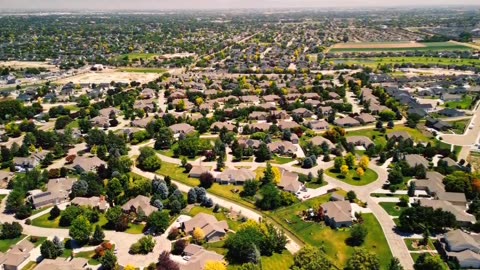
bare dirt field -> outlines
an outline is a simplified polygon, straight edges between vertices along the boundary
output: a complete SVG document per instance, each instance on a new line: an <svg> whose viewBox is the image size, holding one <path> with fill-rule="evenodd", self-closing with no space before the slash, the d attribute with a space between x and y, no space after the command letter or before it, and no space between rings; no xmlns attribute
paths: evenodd
<svg viewBox="0 0 480 270"><path fill-rule="evenodd" d="M61 83L66 83L70 82L77 83L110 83L111 81L128 83L132 81L138 81L136 82L146 83L156 79L161 75L154 73L125 72L116 71L112 70L113 71L89 72L70 77L56 81L56 82Z"/></svg>
<svg viewBox="0 0 480 270"><path fill-rule="evenodd" d="M24 61L0 61L0 66L5 67L9 67L17 69L24 68L38 68L42 67L53 71L55 71L59 69L54 65L50 64L46 62L42 62Z"/></svg>
<svg viewBox="0 0 480 270"><path fill-rule="evenodd" d="M423 48L427 46L424 44L419 43L415 42L380 42L378 43L342 43L336 44L332 47L338 49L375 49L379 48L386 49L393 48L391 49L398 48Z"/></svg>

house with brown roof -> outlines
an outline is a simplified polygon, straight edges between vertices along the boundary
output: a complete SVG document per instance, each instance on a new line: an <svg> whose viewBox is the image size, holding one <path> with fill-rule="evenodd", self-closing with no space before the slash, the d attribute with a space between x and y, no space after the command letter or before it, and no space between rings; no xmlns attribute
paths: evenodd
<svg viewBox="0 0 480 270"><path fill-rule="evenodd" d="M94 196L89 198L85 197L75 197L71 202L72 205L75 205L97 209L102 212L104 212L109 209L109 205L104 196Z"/></svg>
<svg viewBox="0 0 480 270"><path fill-rule="evenodd" d="M270 123L254 123L250 125L250 128L255 131L260 131L264 132L269 130L269 129L272 124Z"/></svg>
<svg viewBox="0 0 480 270"><path fill-rule="evenodd" d="M191 219L182 223L181 228L184 232L191 235L197 227L198 228L202 229L205 235L205 240L208 242L213 242L220 241L226 234L229 228L227 223L225 220L219 221L212 215L206 214L201 212Z"/></svg>
<svg viewBox="0 0 480 270"><path fill-rule="evenodd" d="M373 143L368 137L364 136L349 136L351 137L346 137L346 139L347 143L351 143L356 146L362 146L366 148Z"/></svg>
<svg viewBox="0 0 480 270"><path fill-rule="evenodd" d="M99 110L99 114L104 117L109 118L111 113L115 114L118 117L122 111L114 107L109 107L107 108L106 108Z"/></svg>
<svg viewBox="0 0 480 270"><path fill-rule="evenodd" d="M28 262L30 257L30 253L34 248L34 244L29 241L25 239L13 247L6 253L0 256L0 266L3 267L3 270L18 270L23 269Z"/></svg>
<svg viewBox="0 0 480 270"><path fill-rule="evenodd" d="M298 174L282 169L281 172L281 177L280 182L277 187L279 187L285 191L295 194L302 189L304 189L304 184L297 180L299 179Z"/></svg>
<svg viewBox="0 0 480 270"><path fill-rule="evenodd" d="M101 116L97 116L91 119L90 118L90 122L94 127L103 128L108 128L110 125L110 121L109 117Z"/></svg>
<svg viewBox="0 0 480 270"><path fill-rule="evenodd" d="M225 184L242 185L247 181L249 180L253 180L256 178L256 174L252 171L245 168L236 169L232 169L228 168L223 171L215 176L216 181L221 184Z"/></svg>
<svg viewBox="0 0 480 270"><path fill-rule="evenodd" d="M268 149L273 153L283 155L293 155L297 150L297 146L288 141L276 141L268 144L267 145Z"/></svg>
<svg viewBox="0 0 480 270"><path fill-rule="evenodd" d="M293 115L297 115L297 116L305 118L309 118L313 116L313 112L305 108L296 108L298 109L294 109L292 112Z"/></svg>
<svg viewBox="0 0 480 270"><path fill-rule="evenodd" d="M125 212L130 213L132 212L138 214L139 209L141 208L146 215L147 216L158 210L158 209L150 204L150 198L147 197L142 195L138 195L138 196L130 200L122 206L122 210Z"/></svg>
<svg viewBox="0 0 480 270"><path fill-rule="evenodd" d="M404 140L409 139L411 139L411 137L409 133L404 131L399 131L395 132L389 133L386 135L388 140L392 139L392 138L397 141L400 139Z"/></svg>
<svg viewBox="0 0 480 270"><path fill-rule="evenodd" d="M278 127L283 130L286 129L290 129L299 128L300 126L299 124L294 121L286 121L282 120L277 123Z"/></svg>
<svg viewBox="0 0 480 270"><path fill-rule="evenodd" d="M335 119L334 121L335 125L342 127L351 127L360 126L360 122L353 118L352 117L346 116L347 117Z"/></svg>
<svg viewBox="0 0 480 270"><path fill-rule="evenodd" d="M47 185L47 191L38 193L31 196L29 198L34 208L39 209L46 206L57 205L66 201L68 201L71 190L74 182L78 181L76 178L58 178L56 179L50 179Z"/></svg>
<svg viewBox="0 0 480 270"><path fill-rule="evenodd" d="M418 165L423 165L423 167L428 168L429 166L429 162L423 156L416 154L407 154L409 155L405 155L405 160L410 167L413 168Z"/></svg>
<svg viewBox="0 0 480 270"><path fill-rule="evenodd" d="M179 123L177 124L176 124L169 126L170 130L172 130L173 133L178 135L179 134L189 134L195 132L195 128L192 126L186 123Z"/></svg>
<svg viewBox="0 0 480 270"><path fill-rule="evenodd" d="M81 173L82 172L87 172L95 170L100 166L102 165L106 166L108 164L102 160L95 156L91 157L79 156L77 156L72 163L72 164L65 166L71 169L75 170Z"/></svg>
<svg viewBox="0 0 480 270"><path fill-rule="evenodd" d="M322 204L322 209L325 220L327 224L334 228L349 227L353 225L352 210L351 205L349 201L331 201L326 203Z"/></svg>
<svg viewBox="0 0 480 270"><path fill-rule="evenodd" d="M318 120L314 120L307 123L307 126L313 130L318 132L319 131L325 131L329 129L329 124L326 120L322 119Z"/></svg>
<svg viewBox="0 0 480 270"><path fill-rule="evenodd" d="M43 259L35 268L35 270L62 270L66 269L71 270L80 270L87 269L88 264L88 260L84 258L76 257L70 260L66 260L65 258L59 257L56 259Z"/></svg>
<svg viewBox="0 0 480 270"><path fill-rule="evenodd" d="M209 168L199 165L194 165L190 171L189 172L189 177L195 178L199 178L201 174L208 172L209 172Z"/></svg>
<svg viewBox="0 0 480 270"><path fill-rule="evenodd" d="M212 251L206 250L202 247L194 244L189 244L184 250L184 256L190 257L186 264L180 264L180 270L204 270L206 263L211 261L215 262L219 261L220 262L224 262L223 256L217 253Z"/></svg>
<svg viewBox="0 0 480 270"><path fill-rule="evenodd" d="M313 138L309 141L315 146L322 146L325 142L329 148L330 149L335 147L335 145L329 140L322 136L317 136Z"/></svg>
<svg viewBox="0 0 480 270"><path fill-rule="evenodd" d="M233 131L236 127L236 126L230 123L226 122L214 122L210 127L211 130L215 130L215 129L219 131L225 128L229 131Z"/></svg>
<svg viewBox="0 0 480 270"><path fill-rule="evenodd" d="M258 111L254 111L249 114L248 119L253 120L265 120L267 119L269 114L266 112Z"/></svg>
<svg viewBox="0 0 480 270"><path fill-rule="evenodd" d="M260 146L262 142L259 140L250 139L240 138L238 141L239 145L243 146L245 148L251 147L253 149L258 149Z"/></svg>
<svg viewBox="0 0 480 270"><path fill-rule="evenodd" d="M370 114L366 113L362 113L354 118L359 122L364 125L366 124L370 124L375 122L376 120L376 118Z"/></svg>
<svg viewBox="0 0 480 270"><path fill-rule="evenodd" d="M154 120L154 117L152 116L150 116L148 117L136 119L131 122L131 126L133 127L142 128L146 128L148 124Z"/></svg>

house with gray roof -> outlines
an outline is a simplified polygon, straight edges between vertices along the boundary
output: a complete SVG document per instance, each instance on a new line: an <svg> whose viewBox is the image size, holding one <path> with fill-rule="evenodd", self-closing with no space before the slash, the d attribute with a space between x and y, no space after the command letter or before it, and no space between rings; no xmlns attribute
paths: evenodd
<svg viewBox="0 0 480 270"><path fill-rule="evenodd" d="M468 234L461 230L456 229L446 233L441 241L442 241L443 252L448 258L457 260L461 268L476 269L480 268L480 245L478 242L478 237L474 238L472 235Z"/></svg>
<svg viewBox="0 0 480 270"><path fill-rule="evenodd" d="M138 195L138 196L132 199L131 199L122 206L122 210L125 212L130 213L134 213L138 214L139 209L142 209L144 213L148 216L154 212L158 210L158 209L150 204L150 198L147 197L142 195Z"/></svg>
<svg viewBox="0 0 480 270"><path fill-rule="evenodd" d="M36 194L33 195L29 198L32 204L35 209L39 209L46 206L57 205L66 201L68 201L71 190L73 185L77 180L76 178L59 178L55 179L50 179L47 185L47 191Z"/></svg>
<svg viewBox="0 0 480 270"><path fill-rule="evenodd" d="M405 155L405 160L410 167L413 168L418 165L423 165L423 167L428 168L429 166L429 161L424 158L423 156L416 154L407 154L409 155Z"/></svg>
<svg viewBox="0 0 480 270"><path fill-rule="evenodd" d="M325 220L327 224L334 228L349 227L353 225L352 210L351 205L349 201L331 201L326 203L322 204L322 209Z"/></svg>
<svg viewBox="0 0 480 270"><path fill-rule="evenodd" d="M360 122L352 117L346 116L347 117L335 119L334 124L341 127L351 127L360 126Z"/></svg>
<svg viewBox="0 0 480 270"><path fill-rule="evenodd" d="M216 181L221 184L225 184L242 185L247 181L249 180L253 180L256 178L256 174L252 171L245 168L236 169L232 169L228 168L223 171L215 176Z"/></svg>

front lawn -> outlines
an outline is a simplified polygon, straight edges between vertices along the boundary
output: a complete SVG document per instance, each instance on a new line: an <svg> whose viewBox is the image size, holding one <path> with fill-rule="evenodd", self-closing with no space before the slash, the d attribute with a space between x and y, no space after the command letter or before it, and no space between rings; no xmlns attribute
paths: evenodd
<svg viewBox="0 0 480 270"><path fill-rule="evenodd" d="M386 210L385 211L391 216L400 216L400 215L404 210L408 208L408 207L399 206L398 203L394 202L380 202L379 205Z"/></svg>
<svg viewBox="0 0 480 270"><path fill-rule="evenodd" d="M76 254L75 253L75 257L84 258L88 260L88 264L93 265L100 265L100 261L95 258L94 258L96 254L95 251L86 251L84 252L80 252Z"/></svg>
<svg viewBox="0 0 480 270"><path fill-rule="evenodd" d="M277 164L284 164L294 161L294 159L290 157L284 157L275 155L274 157L273 155L273 159L272 163Z"/></svg>
<svg viewBox="0 0 480 270"><path fill-rule="evenodd" d="M468 96L466 95L459 101L453 101L447 102L443 105L448 108L459 109L470 109L471 105L472 107L473 100L472 96Z"/></svg>
<svg viewBox="0 0 480 270"><path fill-rule="evenodd" d="M168 176L172 179L180 182L190 186L198 186L201 182L197 179L188 177L188 175L183 168L176 164L166 162L162 162L161 167L156 173L164 176Z"/></svg>
<svg viewBox="0 0 480 270"><path fill-rule="evenodd" d="M4 252L6 252L13 246L19 242L27 236L22 234L21 236L13 239L4 239L0 240L0 252L6 253Z"/></svg>
<svg viewBox="0 0 480 270"><path fill-rule="evenodd" d="M31 261L27 263L22 269L23 270L31 270L35 269L35 268L37 265L37 263L33 261Z"/></svg>
<svg viewBox="0 0 480 270"><path fill-rule="evenodd" d="M60 216L52 220L50 218L50 213L45 213L45 214L39 217L32 220L32 225L34 226L46 228L66 228L59 225L60 217ZM104 214L100 214L99 217L99 221L95 223L92 224L92 227L99 225L103 228L108 222L109 221L105 218Z"/></svg>
<svg viewBox="0 0 480 270"><path fill-rule="evenodd" d="M339 180L355 186L361 186L369 184L377 180L378 178L378 174L374 171L370 169L366 170L364 175L360 178L358 176L355 170L351 169L346 176L339 172L337 172L333 167L324 172L329 176L335 178Z"/></svg>
<svg viewBox="0 0 480 270"><path fill-rule="evenodd" d="M330 259L339 267L345 266L347 260L353 253L353 247L347 246L346 241L350 234L349 229L341 229L335 230L321 223L316 222L304 221L301 217L303 212L310 208L317 208L322 204L329 201L330 195L329 194L318 197L272 212L272 216L276 221L280 223L291 232L306 243L318 247L322 247ZM364 224L368 230L368 234L365 240L363 247L377 254L381 264L382 268L386 268L392 257L388 244L380 225L373 214L363 214Z"/></svg>
<svg viewBox="0 0 480 270"><path fill-rule="evenodd" d="M143 223L131 223L130 222L129 227L125 232L125 233L134 234L143 234L144 228L145 228L145 224Z"/></svg>
<svg viewBox="0 0 480 270"><path fill-rule="evenodd" d="M293 255L285 249L282 254L275 253L271 256L270 257L264 256L261 257L261 268L259 269L264 269L285 270L290 269L294 262L293 259ZM236 270L240 268L240 266L238 265L228 265L227 268L229 270Z"/></svg>

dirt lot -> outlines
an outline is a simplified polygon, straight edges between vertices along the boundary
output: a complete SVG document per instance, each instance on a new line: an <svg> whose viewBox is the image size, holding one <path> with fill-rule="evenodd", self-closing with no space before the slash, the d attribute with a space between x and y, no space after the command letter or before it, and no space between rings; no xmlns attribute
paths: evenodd
<svg viewBox="0 0 480 270"><path fill-rule="evenodd" d="M383 48L387 49L390 48L422 48L427 46L425 45L420 43L414 42L395 42L397 43L387 42L383 43L379 42L381 43L342 43L336 44L332 47L334 48L341 49L372 49Z"/></svg>
<svg viewBox="0 0 480 270"><path fill-rule="evenodd" d="M152 81L158 78L161 74L151 73L125 72L113 71L103 71L101 72L89 72L82 74L58 80L57 83L66 83L70 82L77 83L110 83L111 81L120 82L124 82L128 83L134 81L145 83Z"/></svg>
<svg viewBox="0 0 480 270"><path fill-rule="evenodd" d="M42 67L48 69L52 71L57 71L58 69L57 67L46 62L37 62L29 61L31 62L25 61L0 61L0 66L9 67L11 67L17 69L30 67L31 68L38 68Z"/></svg>

